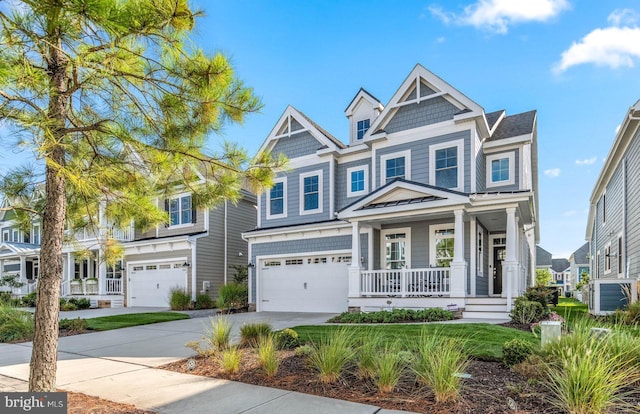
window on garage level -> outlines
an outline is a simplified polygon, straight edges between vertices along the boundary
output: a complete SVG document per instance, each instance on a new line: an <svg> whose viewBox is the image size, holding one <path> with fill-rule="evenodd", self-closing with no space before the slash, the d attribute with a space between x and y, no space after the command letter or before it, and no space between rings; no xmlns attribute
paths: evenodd
<svg viewBox="0 0 640 414"><path fill-rule="evenodd" d="M170 226L175 226L195 223L196 219L195 209L193 208L191 195L181 195L169 199L166 203L166 209L169 213L170 217Z"/></svg>

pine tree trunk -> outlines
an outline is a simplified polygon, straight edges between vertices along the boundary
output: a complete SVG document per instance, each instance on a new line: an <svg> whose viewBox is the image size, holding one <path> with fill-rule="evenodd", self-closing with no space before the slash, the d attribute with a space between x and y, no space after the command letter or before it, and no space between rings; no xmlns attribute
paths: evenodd
<svg viewBox="0 0 640 414"><path fill-rule="evenodd" d="M35 329L30 366L29 390L33 392L52 392L56 390L59 302L62 277L62 249L66 207L65 178L58 170L65 165L65 153L63 144L67 99L64 95L67 78L66 73L68 62L61 50L60 36L58 35L51 44L48 65L50 80L48 116L51 122L48 133L45 133L45 143L49 149L46 154L48 161L45 172L46 202L43 217L40 258L40 271L38 283L35 317Z"/></svg>

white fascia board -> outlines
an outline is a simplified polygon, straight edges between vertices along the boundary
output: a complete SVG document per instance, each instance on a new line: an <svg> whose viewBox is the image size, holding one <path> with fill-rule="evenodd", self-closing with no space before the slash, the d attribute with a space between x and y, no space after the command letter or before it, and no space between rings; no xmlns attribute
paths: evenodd
<svg viewBox="0 0 640 414"><path fill-rule="evenodd" d="M381 111L384 109L381 103L363 89L361 88L357 94L352 100L351 104L349 106L345 111L345 116L349 117L352 116L355 111L359 105L361 100L364 100L370 103L373 108L376 108Z"/></svg>
<svg viewBox="0 0 640 414"><path fill-rule="evenodd" d="M430 215L442 213L451 213L455 210L460 209L466 209L466 205L447 202L447 200L442 200L442 201L430 203L429 208L419 204L407 206L402 210L398 210L397 206L393 207L389 207L370 210L359 211L351 217L344 216L352 221L359 221L355 219L370 220L382 220L402 218L406 218L428 214ZM343 218L341 214L339 218Z"/></svg>
<svg viewBox="0 0 640 414"><path fill-rule="evenodd" d="M256 153L260 153L264 151L269 147L271 142L276 139L277 132L280 125L290 114L293 107L289 104L280 117L276 122L274 126L261 146Z"/></svg>
<svg viewBox="0 0 640 414"><path fill-rule="evenodd" d="M498 147L494 146L489 148L486 148L486 143L484 146L484 151L483 151L485 155L489 155L499 153L516 150L518 150L524 147L524 145L528 145L527 144L524 140L520 142L508 145Z"/></svg>
<svg viewBox="0 0 640 414"><path fill-rule="evenodd" d="M485 142L483 146L485 149L489 149L497 147L503 147L514 144L531 143L533 139L533 133L528 133L522 135L493 141Z"/></svg>
<svg viewBox="0 0 640 414"><path fill-rule="evenodd" d="M372 157L372 153L368 148L368 151L364 152L353 153L348 155L344 155L336 159L337 163L340 164L356 161L366 160L370 160Z"/></svg>
<svg viewBox="0 0 640 414"><path fill-rule="evenodd" d="M271 228L252 232L242 233L242 238L253 243L259 243L272 242L282 240L291 240L308 238L327 237L335 235L350 235L352 231L352 224L343 221L318 224L313 224L302 226L297 226L293 228Z"/></svg>

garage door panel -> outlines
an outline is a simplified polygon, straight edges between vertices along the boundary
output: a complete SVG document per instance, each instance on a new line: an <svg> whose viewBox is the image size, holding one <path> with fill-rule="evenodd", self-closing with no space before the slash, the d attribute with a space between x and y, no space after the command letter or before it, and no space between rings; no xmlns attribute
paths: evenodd
<svg viewBox="0 0 640 414"><path fill-rule="evenodd" d="M302 259L270 260L262 263L270 263L272 266L261 266L261 295L260 299L263 311L330 312L342 312L347 310L348 294L348 263L340 261L336 263L336 257L323 257L327 261L318 263L313 257L303 257ZM286 265L287 262L303 264Z"/></svg>
<svg viewBox="0 0 640 414"><path fill-rule="evenodd" d="M130 306L169 307L169 297L171 289L175 288L186 289L186 269L173 267L167 268L152 264L130 266L128 281L129 281L130 302Z"/></svg>

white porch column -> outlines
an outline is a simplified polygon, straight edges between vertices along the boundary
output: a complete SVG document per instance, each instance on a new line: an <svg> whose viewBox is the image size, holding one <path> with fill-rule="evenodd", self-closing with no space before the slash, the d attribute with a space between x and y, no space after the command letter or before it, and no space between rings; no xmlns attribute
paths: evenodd
<svg viewBox="0 0 640 414"><path fill-rule="evenodd" d="M451 270L450 285L450 296L453 298L464 298L467 294L467 263L464 257L464 210L454 210L455 219L454 230L454 256L450 266ZM459 306L464 307L464 301L458 304Z"/></svg>
<svg viewBox="0 0 640 414"><path fill-rule="evenodd" d="M98 252L97 275L93 275L98 279L98 287L99 285L98 295L102 295L106 294L106 274L107 266L101 251L99 249Z"/></svg>
<svg viewBox="0 0 640 414"><path fill-rule="evenodd" d="M360 223L356 221L352 223L352 255L351 265L349 268L349 277L348 294L349 298L354 297L360 297L360 257L361 253L360 244Z"/></svg>
<svg viewBox="0 0 640 414"><path fill-rule="evenodd" d="M513 297L517 295L517 284L515 283L518 271L517 250L517 225L515 213L516 211L516 207L506 209L507 216L506 249L506 257L502 264L503 268L503 290L502 297L507 297L507 309L509 312L512 308Z"/></svg>
<svg viewBox="0 0 640 414"><path fill-rule="evenodd" d="M20 256L20 272L19 274L20 278L20 282L27 284L26 271L26 257L24 256Z"/></svg>
<svg viewBox="0 0 640 414"><path fill-rule="evenodd" d="M0 259L0 276L4 275L4 259Z"/></svg>

